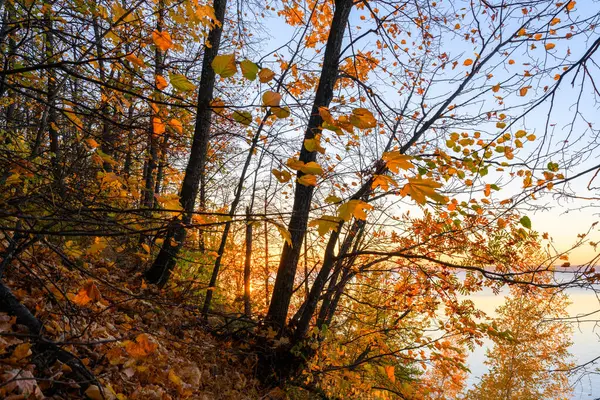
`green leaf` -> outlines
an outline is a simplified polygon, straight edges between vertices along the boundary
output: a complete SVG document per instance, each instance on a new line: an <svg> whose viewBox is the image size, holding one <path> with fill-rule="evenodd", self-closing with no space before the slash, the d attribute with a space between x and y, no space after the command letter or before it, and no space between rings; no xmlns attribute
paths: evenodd
<svg viewBox="0 0 600 400"><path fill-rule="evenodd" d="M259 69L258 65L253 62L249 60L243 60L240 64L242 75L247 79L251 81L253 81L257 78L257 74Z"/></svg>
<svg viewBox="0 0 600 400"><path fill-rule="evenodd" d="M532 225L530 218L526 216L523 216L519 221L525 228L530 229L531 229Z"/></svg>
<svg viewBox="0 0 600 400"><path fill-rule="evenodd" d="M169 73L169 77L171 85L176 89L183 92L187 92L192 91L196 89L195 85L189 81L185 75L179 74Z"/></svg>
<svg viewBox="0 0 600 400"><path fill-rule="evenodd" d="M233 112L232 118L237 122L247 126L248 124L249 126L252 121L252 115L250 112L246 111L237 111L237 110Z"/></svg>
<svg viewBox="0 0 600 400"><path fill-rule="evenodd" d="M219 55L215 57L211 65L214 71L223 78L227 78L233 76L237 72L237 68L234 54L229 54L227 55Z"/></svg>
<svg viewBox="0 0 600 400"><path fill-rule="evenodd" d="M291 112L290 111L289 107L285 106L287 107L272 107L271 110L272 113L279 118L285 118L289 117Z"/></svg>

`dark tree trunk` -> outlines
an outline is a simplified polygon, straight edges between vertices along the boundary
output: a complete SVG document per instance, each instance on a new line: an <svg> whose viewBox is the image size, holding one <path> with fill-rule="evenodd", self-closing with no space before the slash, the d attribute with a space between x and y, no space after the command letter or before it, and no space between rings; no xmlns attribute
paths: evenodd
<svg viewBox="0 0 600 400"><path fill-rule="evenodd" d="M148 147L148 158L147 167L145 170L145 183L143 201L143 206L147 208L153 208L156 203L155 197L156 177L156 171L158 164L158 134L155 130L154 123L154 118L160 118L160 115L154 111L154 107L150 107L150 113ZM157 46L154 54L155 72L155 77L163 74L163 63L165 57ZM156 28L160 33L164 27L164 14L165 10L163 1L161 0L158 6L157 21ZM155 90L153 96L155 99L160 98L160 92Z"/></svg>
<svg viewBox="0 0 600 400"><path fill-rule="evenodd" d="M279 329L283 328L286 322L290 302L293 291L295 277L303 240L306 230L313 193L313 187L296 184L293 207L288 229L291 235L291 245L285 243L282 252L270 306L267 315L267 322ZM352 0L337 0L324 55L323 65L309 121L305 132L304 139L310 139L320 132L323 121L319 114L319 107L328 107L333 97L334 85L337 79L341 48L348 19L353 4ZM316 152L310 152L302 145L299 160L306 163L316 160ZM298 178L304 174L298 171Z"/></svg>
<svg viewBox="0 0 600 400"><path fill-rule="evenodd" d="M207 39L212 47L205 47L201 76L201 81L199 86L196 113L196 120L193 141L190 151L190 155L180 194L180 202L184 210L182 221L176 220L169 225L166 237L160 251L151 268L146 271L145 276L148 282L163 286L168 280L171 272L176 263L176 257L182 245L186 235L186 226L190 223L195 205L195 201L198 194L201 175L205 173L206 157L210 132L212 111L210 103L213 98L213 93L215 82L215 73L211 65L214 58L218 54L222 30L222 25L215 25L209 34ZM214 0L215 17L223 24L226 8L226 0ZM171 245L171 238L175 241L174 246Z"/></svg>

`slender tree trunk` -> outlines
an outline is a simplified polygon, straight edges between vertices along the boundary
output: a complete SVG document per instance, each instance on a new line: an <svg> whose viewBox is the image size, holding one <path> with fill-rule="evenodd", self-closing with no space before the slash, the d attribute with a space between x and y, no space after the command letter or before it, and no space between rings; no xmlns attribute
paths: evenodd
<svg viewBox="0 0 600 400"><path fill-rule="evenodd" d="M163 286L168 280L171 272L176 263L176 257L182 245L186 235L186 225L190 224L195 205L195 201L198 194L201 175L205 173L206 157L211 126L211 120L212 112L210 103L213 98L213 93L215 82L215 73L211 65L213 60L219 51L222 28L222 24L213 26L207 38L212 47L205 47L196 111L196 120L193 141L190 151L190 155L180 194L180 199L184 212L182 220L176 220L171 223L160 251L151 268L146 271L145 276L148 282ZM227 0L214 0L214 7L216 19L223 24ZM172 247L172 239L175 241Z"/></svg>
<svg viewBox="0 0 600 400"><path fill-rule="evenodd" d="M251 317L251 290L250 286L251 268L252 246L252 228L251 211L249 207L246 210L246 215L245 246L246 244L245 253L244 276L244 312L246 316Z"/></svg>
<svg viewBox="0 0 600 400"><path fill-rule="evenodd" d="M155 192L156 180L155 176L158 163L158 134L156 131L154 121L155 118L159 119L162 117L150 106L150 113L148 147L148 161L144 180L145 184L143 200L143 206L147 208L152 208L157 204L154 196ZM155 77L163 74L163 68L164 56L158 46L155 49L154 59L155 67ZM164 28L164 16L165 10L163 0L158 3L157 21L156 28L160 33ZM156 89L152 95L155 100L160 98L160 92Z"/></svg>
<svg viewBox="0 0 600 400"><path fill-rule="evenodd" d="M280 329L285 325L293 289L297 266L307 225L309 212L313 194L313 187L296 184L293 207L288 229L291 235L291 245L285 243L283 249L279 265L271 302L267 315L268 323ZM323 65L309 121L305 132L304 139L310 139L320 132L322 120L319 114L319 107L328 107L333 97L333 91L337 76L341 50L345 29L353 3L351 0L336 0L335 5L335 10L325 51ZM299 160L306 163L316 160L316 152L310 152L302 145ZM298 178L304 174L298 171Z"/></svg>
<svg viewBox="0 0 600 400"><path fill-rule="evenodd" d="M58 130L58 117L56 108L57 86L56 75L54 67L47 70L47 118L45 128L47 128L50 143L51 159L55 183L61 192L62 189L60 163L60 152ZM53 62L55 57L54 34L53 28L52 12L49 7L45 15L46 29L46 54L48 58L48 62Z"/></svg>
<svg viewBox="0 0 600 400"><path fill-rule="evenodd" d="M265 245L264 252L265 256L264 269L265 298L265 306L268 307L269 305L270 294L269 291L269 278L270 274L269 263L269 248L268 227L268 223L265 218L264 225L264 247ZM265 192L264 209L264 214L267 215L267 197Z"/></svg>
<svg viewBox="0 0 600 400"><path fill-rule="evenodd" d="M163 140L160 147L160 154L158 167L156 177L155 194L161 194L164 189L163 181L164 179L164 170L167 163L167 158L168 138L169 138L168 134L163 135Z"/></svg>
<svg viewBox="0 0 600 400"><path fill-rule="evenodd" d="M112 156L114 152L114 138L111 132L111 127L108 122L108 100L104 86L100 86L100 113L102 117L102 133L101 148L102 152L109 156ZM107 79L104 58L104 51L102 43L102 37L98 20L95 16L93 19L93 25L95 40L96 51L98 60L100 79L102 83L106 83ZM103 166L105 171L110 172L113 170L111 163L104 161Z"/></svg>

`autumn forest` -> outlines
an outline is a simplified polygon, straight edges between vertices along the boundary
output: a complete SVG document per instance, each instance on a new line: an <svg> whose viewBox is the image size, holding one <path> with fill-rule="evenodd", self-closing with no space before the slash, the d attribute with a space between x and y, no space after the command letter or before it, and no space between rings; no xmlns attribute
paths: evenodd
<svg viewBox="0 0 600 400"><path fill-rule="evenodd" d="M554 400L574 398L579 383L599 373L600 341L596 335L585 358L574 354L575 335L584 320L600 323L597 208L600 197L600 1L591 0L0 0L0 399L166 400L171 399L367 399ZM479 368L472 359L477 351L484 357ZM584 304L590 311L583 315L573 311ZM498 305L486 308L484 299L493 299Z"/></svg>

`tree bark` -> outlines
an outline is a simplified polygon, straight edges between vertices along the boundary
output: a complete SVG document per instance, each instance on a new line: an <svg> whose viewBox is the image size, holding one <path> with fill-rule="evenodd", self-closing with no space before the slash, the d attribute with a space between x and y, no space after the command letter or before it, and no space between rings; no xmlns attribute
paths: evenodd
<svg viewBox="0 0 600 400"><path fill-rule="evenodd" d="M156 205L155 197L156 179L155 174L158 164L158 136L154 126L154 118L160 118L159 114L155 112L153 107L150 107L150 113L148 147L148 154L147 167L145 170L145 183L143 201L143 206L147 208L152 208ZM163 68L164 56L157 45L154 55L155 70L154 73L156 77L163 74ZM161 0L158 5L157 21L156 28L160 33L164 27L164 14L165 10L163 1ZM160 92L156 89L153 94L154 101L160 97Z"/></svg>
<svg viewBox="0 0 600 400"><path fill-rule="evenodd" d="M244 312L246 316L251 317L251 301L250 294L251 296L250 287L251 267L252 245L252 228L251 211L249 207L246 210L246 219L245 242L246 246L245 251L244 278Z"/></svg>
<svg viewBox="0 0 600 400"><path fill-rule="evenodd" d="M291 237L291 245L285 243L282 252L270 306L266 318L268 323L278 329L282 329L285 325L294 284L295 277L303 240L306 230L314 187L297 184L295 190L294 201L291 218L288 227ZM309 121L303 139L310 139L320 132L323 121L319 114L319 107L328 107L333 97L334 85L337 79L341 51L345 30L353 3L351 0L337 0L324 55L323 65ZM316 152L308 152L303 143L299 160L306 163L316 160ZM304 174L299 171L298 178Z"/></svg>
<svg viewBox="0 0 600 400"><path fill-rule="evenodd" d="M191 221L199 188L201 175L205 173L206 158L210 132L212 112L210 102L212 101L215 82L215 73L211 65L214 58L218 54L227 0L214 0L215 16L221 25L215 24L209 33L207 40L212 46L205 48L196 109L196 120L192 145L190 150L190 154L180 194L180 202L184 210L182 220L173 220L169 227L162 247L152 266L146 271L145 276L148 282L162 286L168 281L170 274L176 263L176 257L182 245L186 235L186 227ZM176 241L172 247L171 239Z"/></svg>

